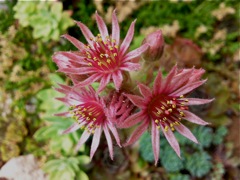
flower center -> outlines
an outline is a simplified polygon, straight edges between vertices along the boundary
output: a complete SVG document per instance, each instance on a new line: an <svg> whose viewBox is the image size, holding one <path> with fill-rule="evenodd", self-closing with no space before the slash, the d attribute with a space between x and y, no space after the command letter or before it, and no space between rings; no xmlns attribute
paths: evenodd
<svg viewBox="0 0 240 180"><path fill-rule="evenodd" d="M117 68L115 67L119 67L118 50L118 46L115 39L111 39L110 37L106 37L106 39L104 42L100 34L98 34L95 38L91 38L91 41L93 41L93 46L87 45L86 46L87 49L84 54L85 56L85 61L88 62L88 65L91 66L95 67L102 71L106 72L107 71L113 71Z"/></svg>
<svg viewBox="0 0 240 180"><path fill-rule="evenodd" d="M99 128L100 126L104 121L106 119L105 114L102 107L97 103L95 102L89 102L78 105L75 105L70 107L70 113L74 115L72 117L81 125L81 129L85 129L84 128L90 132L88 133L94 133L96 128Z"/></svg>
<svg viewBox="0 0 240 180"><path fill-rule="evenodd" d="M188 101L183 95L176 97L165 95L157 95L152 99L148 106L148 111L153 121L153 122L159 130L161 125L164 129L166 132L169 128L173 131L175 130L174 127L175 125L179 125L179 123L184 116L185 116L182 110L186 110L189 108L186 104Z"/></svg>

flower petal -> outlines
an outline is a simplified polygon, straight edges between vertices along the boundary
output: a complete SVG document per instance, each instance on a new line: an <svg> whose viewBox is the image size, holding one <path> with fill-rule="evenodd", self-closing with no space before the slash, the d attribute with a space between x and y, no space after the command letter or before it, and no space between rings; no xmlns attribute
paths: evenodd
<svg viewBox="0 0 240 180"><path fill-rule="evenodd" d="M120 89L123 79L122 74L120 70L119 70L113 74L112 77L115 87L117 91Z"/></svg>
<svg viewBox="0 0 240 180"><path fill-rule="evenodd" d="M65 38L68 40L76 47L81 51L86 49L84 44L75 38L67 34L61 36Z"/></svg>
<svg viewBox="0 0 240 180"><path fill-rule="evenodd" d="M68 134L77 130L81 127L80 126L78 123L75 123L72 125L67 129L62 132L62 134Z"/></svg>
<svg viewBox="0 0 240 180"><path fill-rule="evenodd" d="M85 130L81 136L80 140L79 140L77 145L75 149L75 151L78 151L81 147L87 140L91 134L87 131Z"/></svg>
<svg viewBox="0 0 240 180"><path fill-rule="evenodd" d="M208 125L209 123L204 121L200 118L194 114L188 111L184 110L182 110L185 116L184 115L184 119L185 119L193 123L201 125Z"/></svg>
<svg viewBox="0 0 240 180"><path fill-rule="evenodd" d="M173 127L181 134L192 141L196 143L198 143L197 139L196 138L187 127L186 127L182 124L178 125Z"/></svg>
<svg viewBox="0 0 240 180"><path fill-rule="evenodd" d="M180 149L179 144L174 135L172 131L170 130L165 131L163 127L161 125L161 127L166 138L169 143L173 149L177 154L180 158Z"/></svg>
<svg viewBox="0 0 240 180"><path fill-rule="evenodd" d="M149 45L148 44L144 44L142 45L138 48L130 52L124 57L123 62L125 62L133 59L139 56L145 51L148 49Z"/></svg>
<svg viewBox="0 0 240 180"><path fill-rule="evenodd" d="M134 105L138 106L140 108L146 108L144 104L145 104L145 99L137 95L126 94L126 95Z"/></svg>
<svg viewBox="0 0 240 180"><path fill-rule="evenodd" d="M154 154L155 162L155 166L157 165L159 157L160 144L160 140L159 131L154 123L152 123L152 130L151 128L152 134L152 146Z"/></svg>
<svg viewBox="0 0 240 180"><path fill-rule="evenodd" d="M136 113L130 116L126 119L123 121L125 122L119 123L118 127L119 125L119 128L127 128L131 127L144 120L146 118L144 117L142 112L137 112L139 113Z"/></svg>
<svg viewBox="0 0 240 180"><path fill-rule="evenodd" d="M108 73L107 75L103 76L100 82L100 85L97 91L97 93L100 93L106 86L109 82L111 77L110 73L109 75Z"/></svg>
<svg viewBox="0 0 240 180"><path fill-rule="evenodd" d="M91 146L90 154L90 158L92 161L93 156L95 153L99 145L101 135L102 131L102 127L100 126L101 127L97 128L93 136L93 138Z"/></svg>
<svg viewBox="0 0 240 180"><path fill-rule="evenodd" d="M98 27L98 28L103 39L104 41L108 35L109 36L106 24L105 23L102 18L102 17L99 16L97 12L97 10L95 14L96 16L96 20Z"/></svg>
<svg viewBox="0 0 240 180"><path fill-rule="evenodd" d="M117 46L119 44L120 36L120 30L119 25L116 14L116 10L114 10L112 16L112 39L115 39L116 41Z"/></svg>
<svg viewBox="0 0 240 180"><path fill-rule="evenodd" d="M107 142L109 150L110 157L113 161L113 145L111 136L107 127L105 125L103 128Z"/></svg>
<svg viewBox="0 0 240 180"><path fill-rule="evenodd" d="M172 79L173 79L177 72L177 66L175 65L171 70L167 76L164 80L162 84L163 88L162 86L161 91L158 92L161 93L168 92L168 89L170 88L168 88L171 83Z"/></svg>
<svg viewBox="0 0 240 180"><path fill-rule="evenodd" d="M159 71L157 76L154 81L153 90L154 94L156 94L161 91L162 83L162 73L163 72Z"/></svg>
<svg viewBox="0 0 240 180"><path fill-rule="evenodd" d="M143 97L144 95L145 100L148 96L149 98L152 94L151 89L145 85L144 85L140 83L138 85L140 92L142 95Z"/></svg>
<svg viewBox="0 0 240 180"><path fill-rule="evenodd" d="M110 124L108 124L108 127L112 133L115 138L116 141L119 147L123 147L121 145L119 136L116 128Z"/></svg>
<svg viewBox="0 0 240 180"><path fill-rule="evenodd" d="M187 105L197 105L206 104L211 102L216 99L212 98L214 99L205 99L191 98L187 98L188 102Z"/></svg>
<svg viewBox="0 0 240 180"><path fill-rule="evenodd" d="M54 114L54 116L58 116L63 117L61 116L67 117L71 117L71 114L68 112L60 112L62 113L58 113Z"/></svg>
<svg viewBox="0 0 240 180"><path fill-rule="evenodd" d="M141 67L142 66L138 63L127 62L123 64L120 68L120 70L129 71L135 71L140 69Z"/></svg>
<svg viewBox="0 0 240 180"><path fill-rule="evenodd" d="M92 67L81 67L79 68L60 68L58 71L60 72L72 74L84 75L85 74L94 73L96 72L96 68Z"/></svg>
<svg viewBox="0 0 240 180"><path fill-rule="evenodd" d="M92 75L83 81L78 83L76 86L77 87L81 87L89 85L101 78L102 76L98 74L94 74Z"/></svg>
<svg viewBox="0 0 240 180"><path fill-rule="evenodd" d="M137 128L135 130L131 135L129 139L128 139L124 145L125 146L127 146L136 142L147 129L149 125L149 120L148 122L147 120L143 123Z"/></svg>
<svg viewBox="0 0 240 180"><path fill-rule="evenodd" d="M188 84L182 87L176 91L170 94L170 96L178 96L186 94L190 92L203 84L208 80L201 80L203 81L199 81L189 84Z"/></svg>
<svg viewBox="0 0 240 180"><path fill-rule="evenodd" d="M91 38L94 38L94 36L87 26L86 27L83 23L76 21L75 21L77 25L78 25L82 32L85 38L90 45L93 46L93 41L92 43Z"/></svg>
<svg viewBox="0 0 240 180"><path fill-rule="evenodd" d="M126 36L121 45L120 50L120 56L123 56L127 50L128 49L133 37L134 33L134 28L136 20L134 20L131 24Z"/></svg>

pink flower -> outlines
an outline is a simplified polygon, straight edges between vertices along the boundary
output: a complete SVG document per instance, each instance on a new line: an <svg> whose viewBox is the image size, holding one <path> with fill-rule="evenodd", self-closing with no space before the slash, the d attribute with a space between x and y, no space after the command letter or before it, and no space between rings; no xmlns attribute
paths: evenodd
<svg viewBox="0 0 240 180"><path fill-rule="evenodd" d="M160 71L156 78L153 86L153 90L142 84L138 85L140 92L143 97L136 95L127 94L126 96L132 101L132 103L139 107L141 111L133 115L126 119L120 128L125 128L130 127L140 122L141 124L133 133L127 141L125 145L128 145L133 143L140 138L140 137L147 129L149 127L151 128L152 144L155 160L155 164L157 164L159 156L159 134L160 128L170 144L180 158L180 148L178 143L173 133L175 129L182 135L196 143L198 143L197 139L193 135L188 128L185 127L182 123L183 119L187 120L193 123L201 125L207 125L208 123L204 121L192 113L188 111L188 105L196 105L208 103L212 101L213 99L186 98L185 95L189 93L207 81L205 80L199 80L204 72L204 69L187 69L179 70L175 65L172 69L168 75L164 80Z"/></svg>
<svg viewBox="0 0 240 180"><path fill-rule="evenodd" d="M110 133L111 132L115 139L118 145L121 147L119 136L114 124L116 122L116 118L120 118L122 115L125 116L126 108L119 111L122 108L115 108L119 106L117 99L114 99L114 102L108 99L110 98L99 97L91 86L87 87L89 89L76 87L71 87L64 85L60 85L60 87L55 89L58 91L65 94L65 97L57 98L59 100L63 102L70 107L70 111L57 114L55 116L63 116L72 117L77 121L73 125L63 132L63 134L74 132L80 128L85 129L77 145L76 150L80 148L82 144L84 144L92 133L93 137L90 154L91 160L99 145L101 135L103 130L105 135L107 142L111 159L113 159L113 144L112 139ZM115 114L115 116L112 115Z"/></svg>
<svg viewBox="0 0 240 180"><path fill-rule="evenodd" d="M85 86L97 81L100 81L98 92L102 91L110 81L113 81L117 90L119 90L121 86L123 79L123 71L130 71L137 70L140 68L140 64L131 62L131 60L139 56L148 48L148 44L145 44L138 48L128 53L128 49L134 34L135 20L131 25L124 40L120 44L120 31L119 26L116 15L114 10L112 17L112 33L110 37L106 25L101 17L100 17L96 11L96 19L97 23L100 33L95 37L89 29L84 24L80 22L76 22L80 28L82 32L88 43L87 46L73 37L69 35L62 35L67 39L75 46L77 47L79 51L62 52L58 52L54 54L53 59L57 64L60 72L63 72L68 74L82 76L83 75L88 76L83 78L81 77L80 81L73 79L73 80L77 86Z"/></svg>

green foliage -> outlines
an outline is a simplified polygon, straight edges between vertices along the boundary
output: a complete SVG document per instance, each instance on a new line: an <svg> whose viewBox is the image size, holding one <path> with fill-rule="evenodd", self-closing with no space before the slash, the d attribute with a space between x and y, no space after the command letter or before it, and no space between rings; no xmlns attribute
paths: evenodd
<svg viewBox="0 0 240 180"><path fill-rule="evenodd" d="M67 179L72 180L77 179L86 180L90 179L88 177L82 169L81 171L81 167L80 165L86 164L90 162L90 158L86 156L80 156L78 157L73 157L57 159L51 160L44 164L43 169L45 172L49 174L49 179L52 180L65 180Z"/></svg>
<svg viewBox="0 0 240 180"><path fill-rule="evenodd" d="M201 177L207 174L210 170L212 166L211 160L211 156L209 155L205 152L195 152L195 153L189 156L187 156L186 165L186 169L190 172L192 176L199 177Z"/></svg>
<svg viewBox="0 0 240 180"><path fill-rule="evenodd" d="M228 131L226 127L222 126L218 128L213 136L213 143L214 145L218 145L222 143L223 141L224 136L226 135Z"/></svg>
<svg viewBox="0 0 240 180"><path fill-rule="evenodd" d="M212 129L208 127L200 126L197 127L192 130L194 131L192 131L195 136L199 142L199 144L196 144L195 147L201 147L206 148L210 146L212 142L213 135L212 133Z"/></svg>
<svg viewBox="0 0 240 180"><path fill-rule="evenodd" d="M54 40L58 40L61 34L69 27L73 25L73 21L71 20L69 12L63 11L63 7L61 2L41 2L33 1L29 2L19 1L18 2L14 8L15 13L16 11L14 18L19 19L19 23L24 27L31 26L33 29L33 37L36 39L40 38L44 41Z"/></svg>
<svg viewBox="0 0 240 180"><path fill-rule="evenodd" d="M190 180L190 179L189 175L185 175L177 173L178 174L172 174L169 176L170 180Z"/></svg>
<svg viewBox="0 0 240 180"><path fill-rule="evenodd" d="M140 139L140 145L139 150L141 155L145 161L149 162L153 162L154 160L154 156L152 148L151 138L150 134L146 132L147 133L144 133Z"/></svg>

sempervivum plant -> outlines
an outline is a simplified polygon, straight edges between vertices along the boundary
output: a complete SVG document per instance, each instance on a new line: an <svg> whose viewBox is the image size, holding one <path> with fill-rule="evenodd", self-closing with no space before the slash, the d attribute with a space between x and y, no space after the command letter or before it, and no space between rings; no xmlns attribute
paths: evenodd
<svg viewBox="0 0 240 180"><path fill-rule="evenodd" d="M74 84L72 87L61 85L57 90L65 94L64 98L57 98L71 107L69 112L61 113L57 115L64 116L71 116L78 121L63 133L69 133L81 128L85 129L78 144L77 149L94 133L90 155L92 158L99 144L102 131L104 132L108 145L111 159L113 159L113 144L110 132L111 132L120 148L121 146L117 128L128 128L140 124L125 143L125 146L136 142L147 129L151 129L152 143L156 166L159 158L159 153L160 129L163 132L166 138L179 157L180 151L179 145L173 133L174 129L197 144L197 140L188 128L184 126L184 119L200 125L205 125L209 124L187 110L189 106L208 103L213 99L186 98L189 93L206 82L206 80L200 80L205 70L201 69L179 69L174 66L166 78L162 78L162 73L159 71L152 88L140 83L136 89L133 84L129 85L129 82L136 82L137 76L128 76L128 71L139 70L140 64L131 61L142 55L142 61L148 62L151 61L157 62L160 58L164 49L164 42L162 32L158 31L147 36L140 47L128 53L128 49L133 37L135 20L131 25L124 40L120 44L120 30L115 11L112 16L112 34L109 35L106 25L101 17L96 12L96 19L100 34L94 36L88 28L82 22L76 22L88 42L87 46L68 34L63 36L79 49L75 51L56 52L53 56L53 60L57 63L60 72L66 73L70 77ZM97 92L90 85L95 82L100 82ZM109 89L108 83L113 82L115 86L115 90ZM142 63L143 67L139 74L144 71L145 65L149 63ZM130 80L123 78L125 73ZM138 89L141 95L137 94Z"/></svg>
<svg viewBox="0 0 240 180"><path fill-rule="evenodd" d="M135 20L131 25L124 40L120 44L120 30L116 15L114 10L112 17L112 33L113 34L109 35L106 25L101 17L100 17L96 11L96 19L100 34L94 36L87 26L80 22L76 22L80 28L82 32L88 43L86 45L79 41L75 38L69 35L62 35L67 39L75 46L77 47L79 51L63 52L58 52L54 54L53 59L57 64L60 72L63 72L72 75L82 75L83 78L79 81L74 80L78 86L84 86L92 84L92 83L100 80L100 85L98 91L102 91L110 81L113 81L116 89L119 90L123 80L123 72L127 71L131 71L140 69L140 64L131 62L131 60L139 56L148 48L148 43L144 44L140 47L128 53L128 49L134 34Z"/></svg>
<svg viewBox="0 0 240 180"><path fill-rule="evenodd" d="M175 66L164 80L162 77L162 73L159 72L155 80L152 91L149 87L139 83L138 87L142 96L135 95L129 94L126 95L134 104L140 108L140 112L137 113L127 118L121 127L124 128L130 127L140 122L142 123L133 133L124 145L128 145L133 143L140 138L140 137L150 126L151 130L152 140L152 145L154 153L155 160L155 164L157 164L159 156L159 132L161 128L166 138L179 157L180 155L180 150L179 145L173 133L175 129L181 134L196 143L198 142L197 140L187 127L182 124L183 118L193 123L201 125L207 125L208 123L204 121L189 111L188 110L188 105L196 105L208 103L212 101L212 99L208 99L186 98L185 95L189 93L193 90L202 85L206 80L199 80L204 72L204 69L188 69L180 70Z"/></svg>

